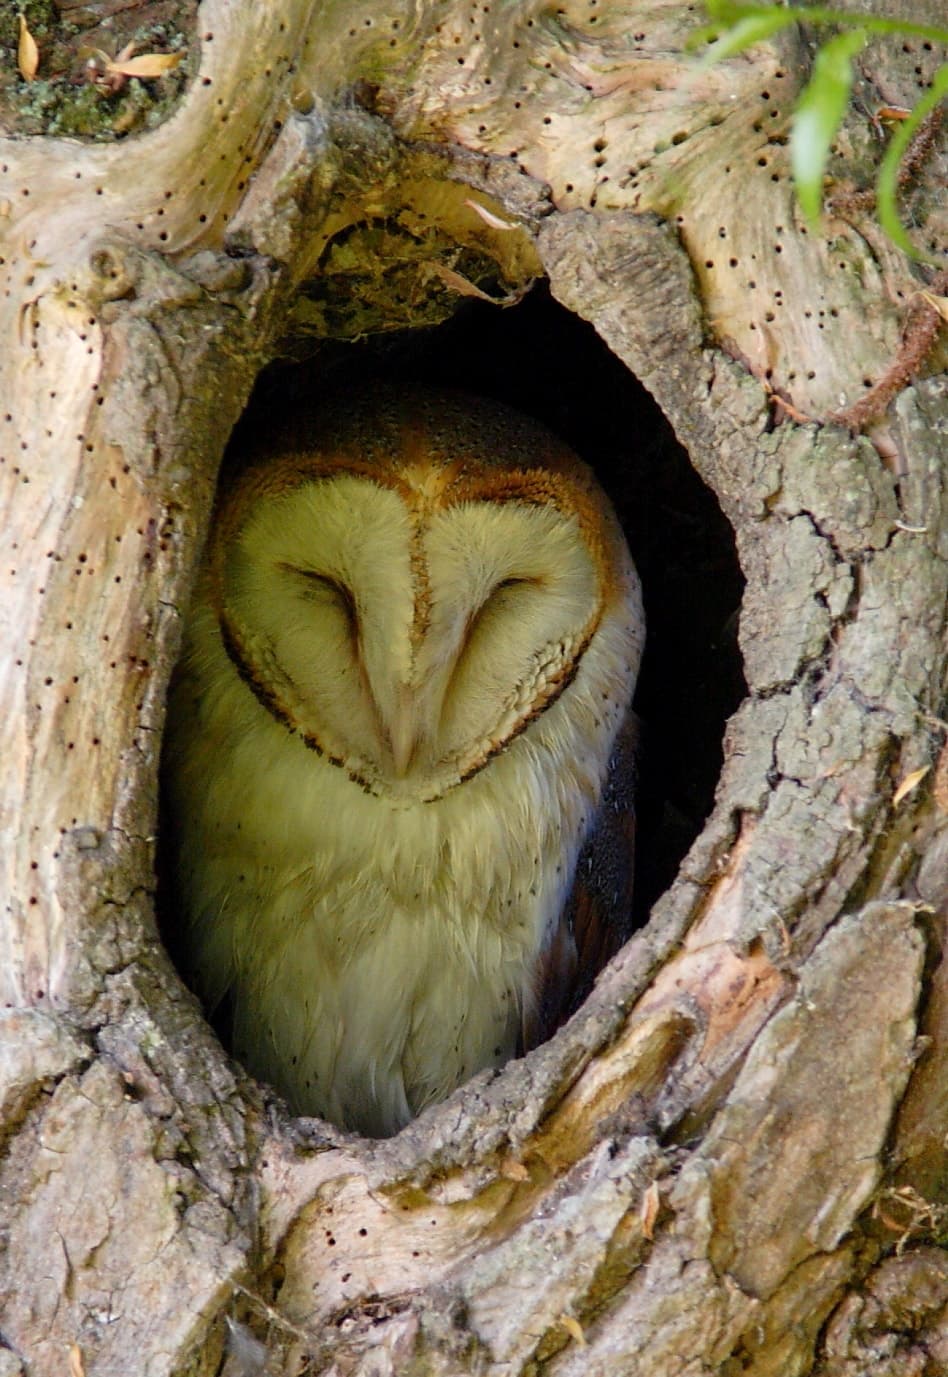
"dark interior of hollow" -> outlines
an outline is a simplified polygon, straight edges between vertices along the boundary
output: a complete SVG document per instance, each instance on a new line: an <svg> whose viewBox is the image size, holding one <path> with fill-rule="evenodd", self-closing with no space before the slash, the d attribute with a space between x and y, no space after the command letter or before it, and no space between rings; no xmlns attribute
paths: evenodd
<svg viewBox="0 0 948 1377"><path fill-rule="evenodd" d="M721 763L724 722L742 698L744 684L735 631L742 586L731 530L710 490L701 482L655 401L588 325L558 305L541 284L514 308L502 309L472 300L439 327L374 336L357 343L323 342L305 363L272 364L260 377L232 447L239 448L241 432L267 428L274 413L291 416L293 407L335 387L377 378L452 387L501 400L541 420L568 442L593 468L617 508L642 580L647 622L647 643L635 702L644 728L638 796L635 925L643 924L654 901L672 881L681 860L710 811Z"/></svg>

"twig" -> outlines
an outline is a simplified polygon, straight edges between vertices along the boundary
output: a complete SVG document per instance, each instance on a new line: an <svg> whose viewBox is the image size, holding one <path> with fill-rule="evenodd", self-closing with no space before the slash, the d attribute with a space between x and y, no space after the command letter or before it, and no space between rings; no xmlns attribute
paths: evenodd
<svg viewBox="0 0 948 1377"><path fill-rule="evenodd" d="M937 307L919 293L910 305L903 330L901 347L896 358L880 379L854 405L829 414L827 419L847 427L855 432L863 430L867 424L881 416L895 396L912 382L936 341L943 319ZM948 271L940 271L929 285L929 293L934 296L944 295L948 289Z"/></svg>

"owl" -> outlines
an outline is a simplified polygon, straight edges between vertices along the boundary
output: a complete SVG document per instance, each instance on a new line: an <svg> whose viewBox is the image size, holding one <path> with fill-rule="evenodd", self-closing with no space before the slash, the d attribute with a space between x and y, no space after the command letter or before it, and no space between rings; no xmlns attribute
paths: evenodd
<svg viewBox="0 0 948 1377"><path fill-rule="evenodd" d="M167 825L173 857L173 944L187 980L227 1024L232 1050L254 1074L283 1092L293 1109L371 1136L387 1136L480 1069L497 1066L546 1037L627 933L632 849L633 694L644 634L638 578L614 511L587 467L546 429L498 404L457 394L378 387L347 396L249 455L218 505L169 698L164 766Z"/></svg>

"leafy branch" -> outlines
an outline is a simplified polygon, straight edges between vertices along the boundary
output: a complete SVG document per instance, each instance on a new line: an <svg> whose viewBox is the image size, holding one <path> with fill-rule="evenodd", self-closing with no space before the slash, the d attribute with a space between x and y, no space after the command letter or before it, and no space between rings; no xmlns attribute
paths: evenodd
<svg viewBox="0 0 948 1377"><path fill-rule="evenodd" d="M842 29L822 45L814 61L813 72L796 105L790 141L794 186L803 211L810 224L818 225L822 209L824 174L832 145L847 108L853 83L853 63L872 34L902 34L948 46L948 28L905 20L846 13L822 6L792 6L739 3L734 0L705 0L711 23L695 33L693 42L711 44L703 58L705 66L733 56L798 22ZM912 243L900 219L897 206L900 165L914 137L948 94L948 63L941 64L928 91L898 124L882 159L876 183L876 201L879 220L886 233L906 254L918 260L925 257Z"/></svg>

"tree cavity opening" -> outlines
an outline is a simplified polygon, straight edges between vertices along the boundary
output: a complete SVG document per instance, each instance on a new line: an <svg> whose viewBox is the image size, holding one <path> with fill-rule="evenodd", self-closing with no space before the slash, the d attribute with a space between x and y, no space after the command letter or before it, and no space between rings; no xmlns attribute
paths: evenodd
<svg viewBox="0 0 948 1377"><path fill-rule="evenodd" d="M304 362L275 362L263 370L225 458L220 482L226 486L242 455L268 436L277 417L284 434L297 408L301 414L335 392L372 383L450 389L507 404L549 427L592 467L616 508L642 581L647 625L646 647L634 705L643 725L636 803L637 851L632 927L642 927L656 898L671 884L682 859L710 812L721 763L724 722L742 699L744 686L736 640L736 615L743 586L730 529L712 493L698 477L656 403L589 326L553 301L545 285L538 285L516 306L502 310L482 302L464 303L454 317L439 326L372 336L356 343L321 342ZM229 1032L230 1010L226 998L214 1021L226 1044L239 1056L240 1048ZM175 952L173 901L162 906L170 948ZM588 991L588 984L575 991L574 1009Z"/></svg>

